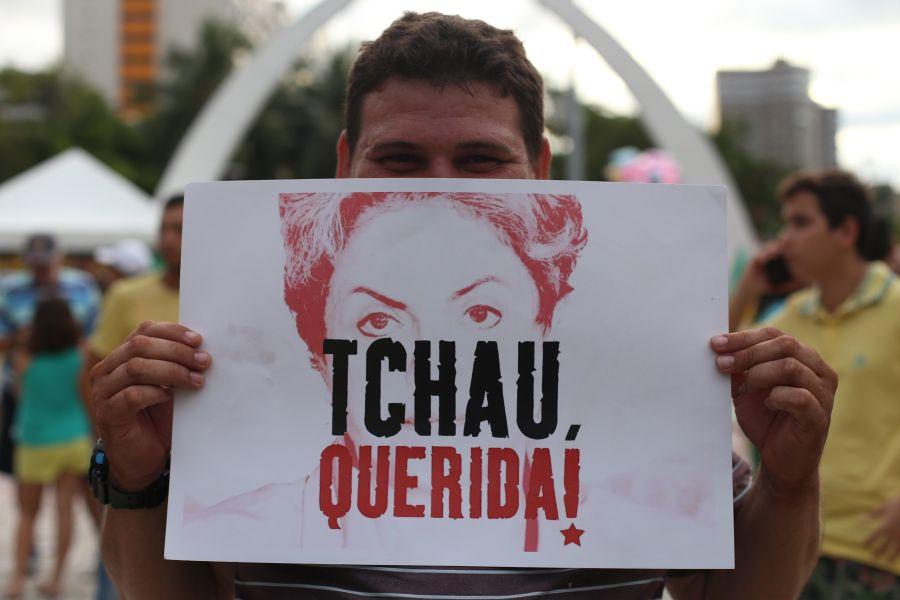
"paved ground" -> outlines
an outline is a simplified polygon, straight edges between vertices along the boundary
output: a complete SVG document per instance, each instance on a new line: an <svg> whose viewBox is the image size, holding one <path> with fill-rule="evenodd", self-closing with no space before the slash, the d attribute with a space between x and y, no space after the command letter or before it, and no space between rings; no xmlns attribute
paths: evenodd
<svg viewBox="0 0 900 600"><path fill-rule="evenodd" d="M66 600L93 600L96 581L97 555L97 534L82 499L76 505L76 515L72 545L67 562L68 568L60 598ZM24 600L36 600L46 598L37 593L37 585L46 579L46 575L51 568L55 550L54 527L55 518L52 493L45 493L42 502L42 509L39 517L36 538L38 556L37 573L30 580ZM12 566L12 546L17 517L14 483L7 477L0 476L0 594L7 584Z"/></svg>

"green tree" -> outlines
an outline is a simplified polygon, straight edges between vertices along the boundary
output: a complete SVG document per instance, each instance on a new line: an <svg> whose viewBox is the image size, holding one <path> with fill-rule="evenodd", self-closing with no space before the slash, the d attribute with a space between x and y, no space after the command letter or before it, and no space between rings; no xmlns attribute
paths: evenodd
<svg viewBox="0 0 900 600"><path fill-rule="evenodd" d="M336 169L335 144L343 126L342 106L346 77L353 55L349 49L334 53L321 64L313 66L305 62L299 62L267 105L245 138L233 159L228 177L254 179L285 178L328 178L333 176Z"/></svg>
<svg viewBox="0 0 900 600"><path fill-rule="evenodd" d="M138 90L138 94L151 108L151 112L142 120L137 123L137 129L144 145L149 173L149 190L154 186L183 136L204 105L232 70L236 61L250 51L251 45L247 37L230 25L216 21L207 21L202 26L195 50L173 49L164 60L163 76L154 88Z"/></svg>
<svg viewBox="0 0 900 600"><path fill-rule="evenodd" d="M64 77L58 70L36 73L28 73L13 69L0 70L0 156L0 181L5 180L72 146L82 147L130 179L140 179L139 160L143 157L138 133L130 126L122 122L97 92L79 81Z"/></svg>
<svg viewBox="0 0 900 600"><path fill-rule="evenodd" d="M744 134L744 126L726 122L711 138L735 180L757 231L764 237L774 236L780 228L780 206L777 199L776 192L779 182L789 173L790 169L772 161L755 156L743 150L740 145L741 138Z"/></svg>

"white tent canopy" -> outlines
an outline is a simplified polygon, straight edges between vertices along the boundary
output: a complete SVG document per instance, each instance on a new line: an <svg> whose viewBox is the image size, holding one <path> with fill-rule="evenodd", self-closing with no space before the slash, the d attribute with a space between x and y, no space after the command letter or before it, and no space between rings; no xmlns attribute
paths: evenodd
<svg viewBox="0 0 900 600"><path fill-rule="evenodd" d="M50 233L57 237L63 249L68 252L90 252L97 246L125 238L135 238L151 243L154 239L158 221L159 207L149 196L129 181L80 148L72 148L61 153L0 185L0 252L9 253L20 251L28 235L35 233Z"/></svg>

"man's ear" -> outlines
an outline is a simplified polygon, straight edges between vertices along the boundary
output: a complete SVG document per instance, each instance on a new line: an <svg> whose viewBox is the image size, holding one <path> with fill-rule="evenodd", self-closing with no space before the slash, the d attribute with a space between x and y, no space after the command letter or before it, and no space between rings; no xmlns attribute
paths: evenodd
<svg viewBox="0 0 900 600"><path fill-rule="evenodd" d="M545 136L542 140L541 150L537 158L534 162L534 168L535 178L544 180L549 179L552 156L548 139Z"/></svg>
<svg viewBox="0 0 900 600"><path fill-rule="evenodd" d="M337 164L335 178L347 178L351 177L351 156L349 143L347 139L347 132L345 128L341 133L337 142L336 146Z"/></svg>
<svg viewBox="0 0 900 600"><path fill-rule="evenodd" d="M850 249L854 248L860 235L860 230L859 221L855 218L849 216L844 218L843 222L835 228L835 232L839 234L840 239L844 247Z"/></svg>

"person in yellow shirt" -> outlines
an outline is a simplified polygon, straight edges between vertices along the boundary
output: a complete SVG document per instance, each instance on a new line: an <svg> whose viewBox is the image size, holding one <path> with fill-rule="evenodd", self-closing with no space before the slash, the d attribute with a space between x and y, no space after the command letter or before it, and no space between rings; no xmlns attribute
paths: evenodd
<svg viewBox="0 0 900 600"><path fill-rule="evenodd" d="M839 384L820 469L823 529L822 556L801 598L900 598L900 282L885 263L870 259L883 255L887 240L881 238L866 189L849 173L832 170L816 173L801 173L784 181L779 192L784 223L776 248L793 276L813 284L789 296L783 309L767 322L812 347L839 373ZM748 268L732 301L732 310L739 312L773 284L766 276L763 259L773 259L771 247Z"/></svg>
<svg viewBox="0 0 900 600"><path fill-rule="evenodd" d="M119 279L109 287L103 301L97 326L89 340L85 353L80 381L80 386L92 420L94 416L90 379L90 373L94 366L121 344L134 328L144 321L178 321L183 211L184 195L175 195L164 204L158 235L158 248L163 264L163 269L150 274ZM105 566L101 564L98 580L99 592L97 597L114 598L116 593L105 571Z"/></svg>
<svg viewBox="0 0 900 600"><path fill-rule="evenodd" d="M89 341L85 365L85 375L89 374L94 365L105 357L114 349L143 321L177 321L178 317L183 213L183 195L177 195L167 200L162 214L158 240L158 248L163 264L163 269L147 275L122 279L112 285L104 299L97 327Z"/></svg>

